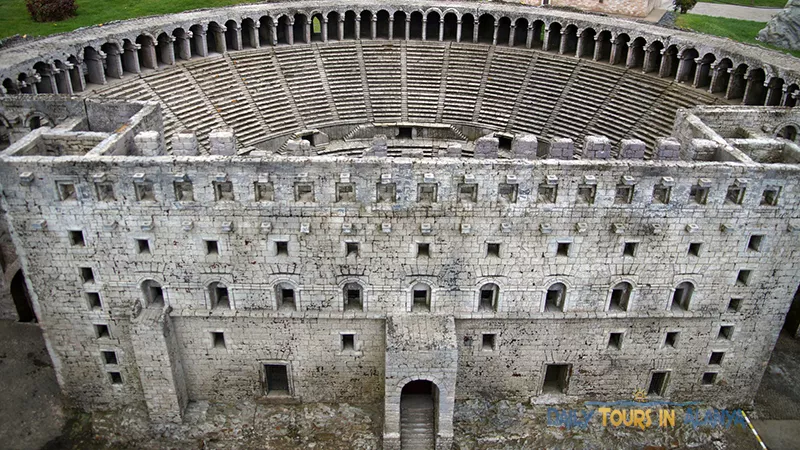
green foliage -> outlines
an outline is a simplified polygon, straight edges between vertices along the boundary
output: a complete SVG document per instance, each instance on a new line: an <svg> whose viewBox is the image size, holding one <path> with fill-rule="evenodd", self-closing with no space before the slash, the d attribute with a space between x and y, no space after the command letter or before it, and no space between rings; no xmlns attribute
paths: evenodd
<svg viewBox="0 0 800 450"><path fill-rule="evenodd" d="M673 5L674 3L675 10L679 10L681 14L685 14L697 4L697 0L673 0Z"/></svg>
<svg viewBox="0 0 800 450"><path fill-rule="evenodd" d="M732 39L732 40L748 44L769 48L791 54L796 57L800 57L800 51L791 51L774 47L756 40L755 38L760 30L767 25L763 22L759 22L715 17L689 14L677 16L675 23L678 27L708 34Z"/></svg>
<svg viewBox="0 0 800 450"><path fill-rule="evenodd" d="M59 21L75 15L77 7L73 0L26 0L26 7L32 18L37 22L42 22Z"/></svg>
<svg viewBox="0 0 800 450"><path fill-rule="evenodd" d="M784 8L788 0L700 0L700 2L705 3L727 4L753 7L774 8Z"/></svg>

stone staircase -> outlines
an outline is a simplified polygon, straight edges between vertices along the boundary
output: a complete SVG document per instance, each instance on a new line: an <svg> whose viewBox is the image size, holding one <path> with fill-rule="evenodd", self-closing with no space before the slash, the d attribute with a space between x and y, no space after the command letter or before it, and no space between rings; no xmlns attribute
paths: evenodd
<svg viewBox="0 0 800 450"><path fill-rule="evenodd" d="M506 129L519 93L526 76L531 60L530 52L524 52L503 48L495 48L486 84L479 114L479 121L484 124L491 125L501 130Z"/></svg>
<svg viewBox="0 0 800 450"><path fill-rule="evenodd" d="M443 122L471 122L475 108L488 51L488 47L482 46L455 44L451 45L447 70L448 77L446 81L445 96L442 118Z"/></svg>
<svg viewBox="0 0 800 450"><path fill-rule="evenodd" d="M521 101L518 110L511 128L514 132L539 133L543 130L561 96L570 77L575 68L577 60L540 53L526 88L523 92Z"/></svg>
<svg viewBox="0 0 800 450"><path fill-rule="evenodd" d="M363 86L363 81L356 47L354 43L332 46L318 46L318 52L321 58L327 76L330 92L337 110L340 120L349 121L369 121L368 117Z"/></svg>
<svg viewBox="0 0 800 450"><path fill-rule="evenodd" d="M437 113L441 86L441 77L445 47L438 45L425 45L421 42L409 42L406 51L407 83L407 98L408 120L415 122L435 122Z"/></svg>
<svg viewBox="0 0 800 450"><path fill-rule="evenodd" d="M369 96L375 122L398 122L402 120L402 92L400 43L391 41L377 42L361 42L364 61L369 88Z"/></svg>
<svg viewBox="0 0 800 450"><path fill-rule="evenodd" d="M331 106L328 101L328 96L319 73L313 48L305 46L293 47L276 47L274 51L282 73L299 112L305 123L306 129L329 124L334 121Z"/></svg>
<svg viewBox="0 0 800 450"><path fill-rule="evenodd" d="M249 91L251 96L262 116L271 134L275 134L295 130L300 127L294 112L289 94L285 91L278 78L270 49L261 49L252 51L235 52L230 54L231 59L243 82Z"/></svg>
<svg viewBox="0 0 800 450"><path fill-rule="evenodd" d="M428 395L404 395L401 401L401 421L400 425L401 431L401 450L433 450L435 446L435 419L434 404L432 396Z"/></svg>

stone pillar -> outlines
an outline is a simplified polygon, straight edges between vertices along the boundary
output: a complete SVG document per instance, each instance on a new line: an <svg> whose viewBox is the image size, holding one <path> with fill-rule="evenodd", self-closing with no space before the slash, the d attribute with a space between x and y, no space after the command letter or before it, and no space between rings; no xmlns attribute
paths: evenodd
<svg viewBox="0 0 800 450"><path fill-rule="evenodd" d="M377 16L373 13L372 18L372 19L370 23L370 36L373 41L377 38Z"/></svg>
<svg viewBox="0 0 800 450"><path fill-rule="evenodd" d="M199 155L199 147L196 135L193 131L184 130L173 135L172 142L172 154L175 156L195 156Z"/></svg>
<svg viewBox="0 0 800 450"><path fill-rule="evenodd" d="M661 62L660 66L658 70L658 76L663 78L668 76L671 69L672 61L670 57L666 54L666 49L660 51L661 55Z"/></svg>
<svg viewBox="0 0 800 450"><path fill-rule="evenodd" d="M645 50L645 54L642 69L643 73L648 73L654 70L653 69L652 67L651 67L654 63L652 55L653 50L649 48Z"/></svg>
<svg viewBox="0 0 800 450"><path fill-rule="evenodd" d="M388 37L391 41L394 37L394 16L390 14L389 20L389 24Z"/></svg>
<svg viewBox="0 0 800 450"><path fill-rule="evenodd" d="M538 140L536 136L531 134L526 134L524 135L517 135L512 142L511 148L513 157L519 159L536 159L538 152Z"/></svg>
<svg viewBox="0 0 800 450"><path fill-rule="evenodd" d="M63 63L63 66L58 71L56 75L56 80L58 92L61 94L71 95L74 93L70 73L70 69L72 69L73 65L69 63Z"/></svg>
<svg viewBox="0 0 800 450"><path fill-rule="evenodd" d="M111 45L107 53L106 62L106 73L108 77L114 78L121 79L123 75L123 69L121 55L117 47Z"/></svg>
<svg viewBox="0 0 800 450"><path fill-rule="evenodd" d="M209 136L210 153L213 155L236 155L236 140L233 129L228 128L213 129Z"/></svg>
<svg viewBox="0 0 800 450"><path fill-rule="evenodd" d="M654 159L671 160L675 160L679 159L681 147L679 141L674 138L658 138L656 143Z"/></svg>
<svg viewBox="0 0 800 450"><path fill-rule="evenodd" d="M544 36L542 50L547 51L551 49L549 47L550 43L550 39L549 26L546 26L544 32Z"/></svg>
<svg viewBox="0 0 800 450"><path fill-rule="evenodd" d="M285 35L286 33L287 42L290 46L294 44L294 36L293 32L294 18L290 18L292 19L286 21L286 28Z"/></svg>
<svg viewBox="0 0 800 450"><path fill-rule="evenodd" d="M166 154L163 137L158 131L146 131L145 132L141 132L135 135L134 140L134 144L138 151L139 155L144 156L161 156Z"/></svg>
<svg viewBox="0 0 800 450"><path fill-rule="evenodd" d="M508 45L509 47L513 47L516 31L516 24L512 23L510 27L510 32L508 41Z"/></svg>
<svg viewBox="0 0 800 450"><path fill-rule="evenodd" d="M526 48L530 49L531 47L532 49L532 43L534 36L534 29L532 24L531 23L528 27L527 31L526 40Z"/></svg>
<svg viewBox="0 0 800 450"><path fill-rule="evenodd" d="M643 141L636 139L624 139L619 142L619 159L643 159L645 154L646 145Z"/></svg>
<svg viewBox="0 0 800 450"><path fill-rule="evenodd" d="M357 15L355 19L355 39L360 41L361 37L361 24L360 15Z"/></svg>
<svg viewBox="0 0 800 450"><path fill-rule="evenodd" d="M712 93L720 92L722 89L721 83L723 78L722 71L726 69L722 68L719 68L717 63L712 63L710 67L712 71L712 76L709 88L709 92Z"/></svg>
<svg viewBox="0 0 800 450"><path fill-rule="evenodd" d="M83 71L80 66L82 62L76 58L76 64L70 68L70 78L73 84L73 92L84 92L86 84L84 78Z"/></svg>
<svg viewBox="0 0 800 450"><path fill-rule="evenodd" d="M344 17L340 16L338 21L337 30L337 39L341 41L342 40L344 40Z"/></svg>
<svg viewBox="0 0 800 450"><path fill-rule="evenodd" d="M242 50L243 47L242 40L241 26L237 23L233 30L233 37L232 42L233 50Z"/></svg>
<svg viewBox="0 0 800 450"><path fill-rule="evenodd" d="M422 40L425 41L427 40L427 16L424 16L423 18L422 29Z"/></svg>
<svg viewBox="0 0 800 450"><path fill-rule="evenodd" d="M457 30L456 35L457 33L456 40L456 41L460 43L462 38L462 22L461 18L458 18L457 21Z"/></svg>
<svg viewBox="0 0 800 450"><path fill-rule="evenodd" d="M439 33L438 33L440 42L444 40L444 22L443 17L440 17L438 25L438 29Z"/></svg>
<svg viewBox="0 0 800 450"><path fill-rule="evenodd" d="M595 43L594 48L593 61L599 61L602 55L603 43L605 42L604 38L597 34L594 39ZM613 62L609 56L609 63ZM612 55L613 51L614 44L612 44Z"/></svg>
<svg viewBox="0 0 800 450"><path fill-rule="evenodd" d="M775 88L776 87L770 86L770 81L765 81L764 84L766 91L764 106L778 106L780 102L780 90Z"/></svg>
<svg viewBox="0 0 800 450"><path fill-rule="evenodd" d="M566 51L567 44L567 40L565 37L565 31L561 30L560 34L561 36L559 48L559 54L563 55Z"/></svg>
<svg viewBox="0 0 800 450"><path fill-rule="evenodd" d="M322 31L321 29L322 35L322 41L326 43L328 42L328 25L329 21L327 17L323 17L323 20L321 25L322 27Z"/></svg>
<svg viewBox="0 0 800 450"><path fill-rule="evenodd" d="M311 20L306 20L304 28L304 42L307 43L311 43L311 21L313 21L313 17L312 16Z"/></svg>
<svg viewBox="0 0 800 450"><path fill-rule="evenodd" d="M217 45L216 51L222 54L226 53L227 51L226 35L227 27L219 26L218 30L213 30L215 37L215 41Z"/></svg>
<svg viewBox="0 0 800 450"><path fill-rule="evenodd" d="M609 63L613 65L617 63L617 59L619 58L618 52L619 54L619 46L617 40L612 40L611 53L610 51ZM630 54L630 50L629 53L628 58L629 60ZM625 61L627 68L627 61Z"/></svg>
<svg viewBox="0 0 800 450"><path fill-rule="evenodd" d="M260 48L260 21L255 19L253 26L249 29L250 37L250 41L253 48ZM328 30L325 28L325 32ZM327 18L326 23L327 25Z"/></svg>
<svg viewBox="0 0 800 450"><path fill-rule="evenodd" d="M159 50L161 55L161 59L164 64L170 65L174 65L175 63L174 45L173 44L176 38L170 35L166 40L159 42Z"/></svg>
<svg viewBox="0 0 800 450"><path fill-rule="evenodd" d="M492 41L492 45L497 45L497 37L499 28L499 24L496 22L494 25L493 36Z"/></svg>
<svg viewBox="0 0 800 450"><path fill-rule="evenodd" d="M474 43L478 43L479 31L479 21L478 17L475 17L474 22L473 33L472 42Z"/></svg>
<svg viewBox="0 0 800 450"><path fill-rule="evenodd" d="M139 63L141 67L153 69L157 69L157 60L155 46L153 42L149 40L145 39L141 45L141 57Z"/></svg>
<svg viewBox="0 0 800 450"><path fill-rule="evenodd" d="M584 147L582 156L587 159L609 159L611 155L611 144L609 139L603 136L587 136L585 139Z"/></svg>
<svg viewBox="0 0 800 450"><path fill-rule="evenodd" d="M584 42L584 37L580 30L577 33L577 42L576 46L575 55L576 58L579 58L584 55L582 55Z"/></svg>
<svg viewBox="0 0 800 450"><path fill-rule="evenodd" d="M37 71L40 80L37 84L37 93L57 93L57 88L55 78L52 66L48 65L48 67L40 72Z"/></svg>
<svg viewBox="0 0 800 450"><path fill-rule="evenodd" d="M174 56L183 60L187 60L191 59L191 39L193 35L192 31L187 31L184 35L180 37L176 37L178 44L178 53Z"/></svg>
<svg viewBox="0 0 800 450"><path fill-rule="evenodd" d="M495 159L498 157L499 145L499 139L493 135L489 135L478 138L475 142L474 158L479 159Z"/></svg>
<svg viewBox="0 0 800 450"><path fill-rule="evenodd" d="M106 79L105 77L103 60L106 54L101 51L89 51L84 56L84 60L88 70L88 74L89 82L92 83L101 85L106 84Z"/></svg>
<svg viewBox="0 0 800 450"><path fill-rule="evenodd" d="M784 85L782 89L783 91L780 102L780 106L787 106L790 101L792 98L792 93L788 91L788 86ZM795 93L797 92L799 91L795 91Z"/></svg>
<svg viewBox="0 0 800 450"><path fill-rule="evenodd" d="M197 56L202 57L208 57L207 34L205 30L201 30L196 33L193 33L193 37L195 44L195 51L197 52Z"/></svg>
<svg viewBox="0 0 800 450"><path fill-rule="evenodd" d="M411 21L410 16L409 14L406 18L405 29L405 38L404 38L407 42L410 38L410 25Z"/></svg>
<svg viewBox="0 0 800 450"><path fill-rule="evenodd" d="M635 59L637 51L634 50L637 48L642 46L634 46L629 44L627 57L625 63L626 68L630 68L634 66L636 63ZM643 65L644 64L647 58L645 54L645 61L643 61Z"/></svg>
<svg viewBox="0 0 800 450"><path fill-rule="evenodd" d="M691 58L680 57L679 60L678 68L677 68L675 81L678 82L688 81L692 82L695 80L687 80L691 66L695 59Z"/></svg>
<svg viewBox="0 0 800 450"><path fill-rule="evenodd" d="M138 44L133 43L127 42L129 43L124 44L122 57L123 65L124 70L134 74L138 74L141 72L138 54L138 50L142 47Z"/></svg>
<svg viewBox="0 0 800 450"><path fill-rule="evenodd" d="M695 59L696 66L695 75L692 81L692 86L696 88L700 85L702 78L706 77L708 73L708 69L709 63L703 62L703 58L699 58Z"/></svg>
<svg viewBox="0 0 800 450"><path fill-rule="evenodd" d="M271 45L276 46L278 43L277 25L273 20L273 22L269 28L270 33Z"/></svg>
<svg viewBox="0 0 800 450"><path fill-rule="evenodd" d="M143 393L150 421L154 423L180 423L188 401L188 397L178 343L171 319L166 311L161 309L142 309L139 303L140 312L131 321L131 330L130 334L133 351L139 371Z"/></svg>

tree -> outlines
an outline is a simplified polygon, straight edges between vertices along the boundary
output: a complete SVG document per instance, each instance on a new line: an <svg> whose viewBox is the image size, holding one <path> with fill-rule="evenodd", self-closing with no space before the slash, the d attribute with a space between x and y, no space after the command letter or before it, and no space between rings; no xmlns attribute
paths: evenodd
<svg viewBox="0 0 800 450"><path fill-rule="evenodd" d="M673 0L674 4L674 10L680 10L680 14L685 14L697 4L697 0Z"/></svg>

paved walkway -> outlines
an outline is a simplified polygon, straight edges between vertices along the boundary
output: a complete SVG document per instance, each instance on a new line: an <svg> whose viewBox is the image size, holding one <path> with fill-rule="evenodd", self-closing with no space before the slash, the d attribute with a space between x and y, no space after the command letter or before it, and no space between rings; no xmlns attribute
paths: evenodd
<svg viewBox="0 0 800 450"><path fill-rule="evenodd" d="M692 14L720 17L754 21L759 22L768 22L772 16L778 13L782 9L778 8L761 8L711 3L697 3L695 7L688 12Z"/></svg>

